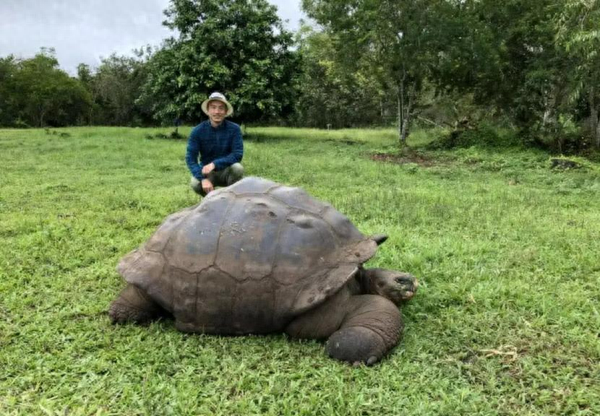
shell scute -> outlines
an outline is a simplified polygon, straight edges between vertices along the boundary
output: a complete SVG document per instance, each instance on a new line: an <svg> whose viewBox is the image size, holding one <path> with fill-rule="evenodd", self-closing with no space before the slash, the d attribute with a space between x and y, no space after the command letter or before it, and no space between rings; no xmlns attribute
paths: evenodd
<svg viewBox="0 0 600 416"><path fill-rule="evenodd" d="M225 194L216 198L211 199L200 205L186 215L177 228L168 229L163 232L162 226L155 234L168 234L168 242L165 247L164 254L170 265L194 274L213 265L215 260L221 229L225 214L235 199L232 195Z"/></svg>
<svg viewBox="0 0 600 416"><path fill-rule="evenodd" d="M322 202L313 198L301 188L283 186L279 186L270 191L268 194L285 203L292 208L309 212L313 214L318 214L326 205Z"/></svg>
<svg viewBox="0 0 600 416"><path fill-rule="evenodd" d="M283 204L260 195L249 198L237 198L231 207L220 229L220 238L216 260L216 265L222 270L240 280L252 279L259 280L271 273L277 252L279 228L286 215L287 209Z"/></svg>
<svg viewBox="0 0 600 416"><path fill-rule="evenodd" d="M173 231L180 226L181 222L185 220L186 216L193 210L193 207L188 208L168 216L163 222L159 228L147 242L146 241L145 248L146 250L160 252L164 249Z"/></svg>
<svg viewBox="0 0 600 416"><path fill-rule="evenodd" d="M304 214L290 215L280 230L277 260L274 270L273 278L282 284L286 285L306 279L311 279L314 274L326 268L331 267L332 263L336 261L335 257L338 247L337 242L332 233L324 222L319 218Z"/></svg>

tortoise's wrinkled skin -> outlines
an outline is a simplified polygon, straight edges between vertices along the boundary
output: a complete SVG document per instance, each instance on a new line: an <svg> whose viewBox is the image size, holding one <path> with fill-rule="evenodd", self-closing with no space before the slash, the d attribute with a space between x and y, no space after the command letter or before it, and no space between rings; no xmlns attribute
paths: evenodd
<svg viewBox="0 0 600 416"><path fill-rule="evenodd" d="M402 330L401 315L396 305L413 297L417 287L416 279L409 274L378 269L363 269L362 264L372 257L386 236L366 237L344 216L329 205L313 198L300 189L288 187L260 178L248 177L229 187L212 192L199 204L169 216L146 243L123 258L116 269L129 284L112 304L109 313L113 322L144 322L155 318L165 311L173 315L177 328L186 332L239 335L268 333L284 331L296 338L329 339L327 350L332 357L349 362L371 364L377 361L398 343Z"/></svg>

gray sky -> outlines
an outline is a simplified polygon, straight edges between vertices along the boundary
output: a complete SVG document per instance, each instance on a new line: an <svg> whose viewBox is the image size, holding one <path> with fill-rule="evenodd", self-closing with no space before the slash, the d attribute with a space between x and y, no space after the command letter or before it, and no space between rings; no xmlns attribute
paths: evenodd
<svg viewBox="0 0 600 416"><path fill-rule="evenodd" d="M148 44L159 45L162 39L170 36L171 32L160 23L165 19L163 12L170 0L0 0L0 58L12 54L18 57L27 58L34 56L43 47L54 47L60 67L75 75L77 65L84 62L95 68L100 62L100 57L107 57L114 52L120 55L130 55L132 50ZM301 17L300 0L267 0L272 4L276 5L281 19L290 21L285 26L291 30L296 30Z"/></svg>

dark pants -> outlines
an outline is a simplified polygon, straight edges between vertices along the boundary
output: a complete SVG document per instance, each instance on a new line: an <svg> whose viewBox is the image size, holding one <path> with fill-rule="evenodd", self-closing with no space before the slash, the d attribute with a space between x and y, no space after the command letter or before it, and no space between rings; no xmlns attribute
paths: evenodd
<svg viewBox="0 0 600 416"><path fill-rule="evenodd" d="M243 177L244 169L240 163L235 163L224 170L218 171L213 170L207 177L216 189L217 186L228 186L238 181ZM192 176L191 178L190 185L196 193L202 196L206 196L206 194L202 188L201 181Z"/></svg>

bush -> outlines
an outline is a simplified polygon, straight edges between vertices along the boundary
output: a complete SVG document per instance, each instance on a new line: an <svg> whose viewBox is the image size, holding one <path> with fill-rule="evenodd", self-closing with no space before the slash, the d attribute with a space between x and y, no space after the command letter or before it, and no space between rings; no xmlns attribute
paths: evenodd
<svg viewBox="0 0 600 416"><path fill-rule="evenodd" d="M30 125L26 122L20 118L18 118L14 123L14 128L21 128L25 129L27 128L31 128L31 125Z"/></svg>
<svg viewBox="0 0 600 416"><path fill-rule="evenodd" d="M468 148L473 146L497 148L503 148L521 146L522 143L514 132L509 130L503 129L484 123L477 126L460 128L443 135L440 139L433 142L429 145L429 148L436 149Z"/></svg>

